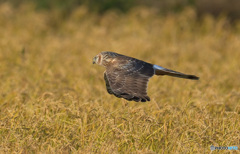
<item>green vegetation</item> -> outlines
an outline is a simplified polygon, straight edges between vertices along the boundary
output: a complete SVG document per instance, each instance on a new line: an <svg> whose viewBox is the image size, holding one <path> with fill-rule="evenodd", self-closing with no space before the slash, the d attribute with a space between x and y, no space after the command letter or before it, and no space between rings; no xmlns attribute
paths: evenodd
<svg viewBox="0 0 240 154"><path fill-rule="evenodd" d="M0 5L0 80L0 149L1 153L69 152L128 153L132 152L143 153L152 152L163 153L210 153L210 145L219 146L240 146L239 134L240 128L240 84L239 80L240 74L239 64L240 54L240 24L230 26L225 18L214 19L210 16L205 16L200 22L196 18L196 12L190 8L185 9L182 13L160 16L156 15L153 10L141 7L135 8L123 15L119 15L114 11L110 11L101 16L91 13L83 6L79 7L67 18L62 19L58 16L58 12L36 12L33 5L24 5L17 9L7 3ZM146 103L127 102L108 94L105 88L103 77L104 68L92 64L92 58L100 52L107 50L114 51L151 62L171 69L199 76L200 81L193 81L169 77L153 77L149 82L148 93L152 100Z"/></svg>
<svg viewBox="0 0 240 154"><path fill-rule="evenodd" d="M101 15L111 10L115 10L121 13L126 13L130 11L136 7L142 6L147 7L150 9L154 9L157 13L161 14L165 14L173 12L181 12L185 8L190 6L194 8L199 16L207 14L211 14L217 17L222 15L226 15L230 18L236 20L240 18L240 1L238 0L179 0L159 0L161 1L153 0L95 0L7 0L0 0L0 4L6 2L10 3L17 8L30 3L34 5L36 10L47 10L51 11L56 10L60 12L63 17L68 17L73 12L77 9L82 6L86 6L90 12L97 13Z"/></svg>
<svg viewBox="0 0 240 154"><path fill-rule="evenodd" d="M31 3L35 5L37 10L60 10L63 14L68 15L73 11L79 7L83 5L88 7L88 9L92 12L103 13L109 10L115 9L122 12L126 12L127 11L135 5L136 5L138 0L127 0L129 1L121 0L90 0L92 1L86 0L49 0L11 0L10 2L16 7L18 7L27 3Z"/></svg>

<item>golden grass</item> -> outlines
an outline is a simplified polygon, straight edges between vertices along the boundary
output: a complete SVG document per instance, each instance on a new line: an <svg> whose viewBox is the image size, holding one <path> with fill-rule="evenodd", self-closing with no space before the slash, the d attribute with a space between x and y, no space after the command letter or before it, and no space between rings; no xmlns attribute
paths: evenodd
<svg viewBox="0 0 240 154"><path fill-rule="evenodd" d="M102 16L98 16L90 13L82 6L66 19L61 19L56 11L48 12L36 12L32 6L24 5L17 10L6 3L0 6L0 76L1 80L0 89L0 152L30 153L34 152L69 152L128 153L132 152L143 153L177 153L210 153L210 145L221 146L240 146L240 104L240 68L240 25L229 26L224 18L214 19L210 16L206 16L202 21L197 21L195 11L190 8L181 13L164 16L155 15L154 10L143 8L136 8L125 15L119 15L115 12L109 12ZM125 101L108 94L105 88L103 77L104 68L96 65L92 65L92 57L104 50L114 51L151 62L171 69L199 76L200 81L193 81L169 77L153 77L149 83L148 92L152 102L142 103L130 102L125 106Z"/></svg>

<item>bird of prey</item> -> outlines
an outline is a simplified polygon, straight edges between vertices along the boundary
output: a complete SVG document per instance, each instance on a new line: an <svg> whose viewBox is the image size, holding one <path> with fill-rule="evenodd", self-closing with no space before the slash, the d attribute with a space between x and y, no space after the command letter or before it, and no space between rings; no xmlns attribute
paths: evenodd
<svg viewBox="0 0 240 154"><path fill-rule="evenodd" d="M182 78L194 80L198 80L200 78L193 75L189 75L185 74L175 71L156 65L152 64L130 57L113 52L107 51L100 53L93 58L93 64L103 65L107 69L104 73L104 77L106 84L106 88L109 94L112 94L119 98L123 98L129 101L144 102L151 100L147 94L147 87L149 79L154 75L165 75Z"/></svg>

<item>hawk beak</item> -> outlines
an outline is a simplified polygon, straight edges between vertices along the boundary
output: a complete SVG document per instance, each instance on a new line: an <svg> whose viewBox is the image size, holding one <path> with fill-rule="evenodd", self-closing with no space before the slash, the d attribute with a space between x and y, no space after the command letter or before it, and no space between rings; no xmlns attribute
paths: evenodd
<svg viewBox="0 0 240 154"><path fill-rule="evenodd" d="M96 57L94 57L93 60L93 64L96 64Z"/></svg>

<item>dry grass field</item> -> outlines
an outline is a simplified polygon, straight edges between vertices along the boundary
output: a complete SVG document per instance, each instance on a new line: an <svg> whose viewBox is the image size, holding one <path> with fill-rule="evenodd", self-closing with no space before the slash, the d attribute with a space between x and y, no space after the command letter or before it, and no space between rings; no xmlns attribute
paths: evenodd
<svg viewBox="0 0 240 154"><path fill-rule="evenodd" d="M135 8L125 15L112 11L100 16L88 12L87 8L81 7L75 11L66 19L61 18L57 11L48 12L40 11L35 11L33 6L26 5L16 9L5 3L0 6L0 126L0 153L35 153L39 152L48 153L148 153L210 153L210 145L219 146L240 146L240 23L231 26L224 17L215 19L207 15L198 21L195 11L187 7L182 13L163 16L156 15L154 11L144 8ZM92 58L100 52L106 50L120 53L140 59L182 72L196 75L200 77L199 81L187 80L165 76L161 77L154 77L149 81L148 91L151 101L146 103L128 102L108 94L105 88L103 76L104 68L96 65L92 65ZM226 153L231 152L225 149Z"/></svg>

